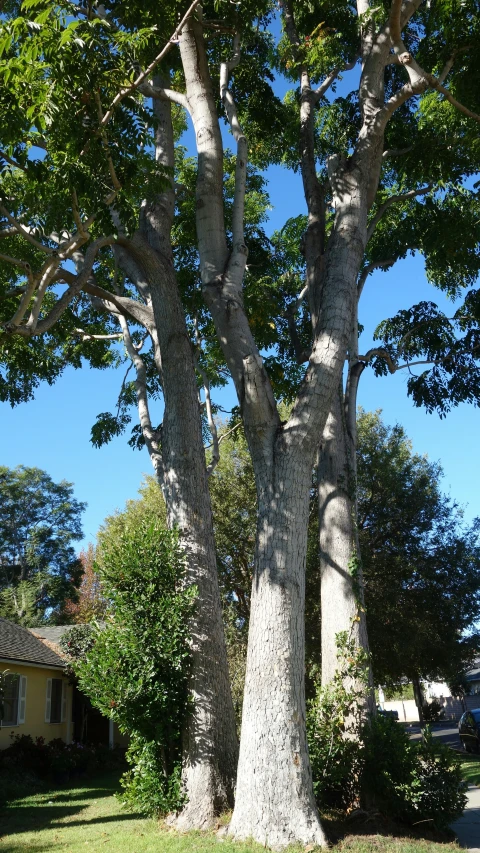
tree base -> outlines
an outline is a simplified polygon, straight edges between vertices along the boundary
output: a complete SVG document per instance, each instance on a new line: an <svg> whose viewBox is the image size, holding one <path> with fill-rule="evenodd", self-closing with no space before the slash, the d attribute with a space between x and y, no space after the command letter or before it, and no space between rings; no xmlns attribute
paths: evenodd
<svg viewBox="0 0 480 853"><path fill-rule="evenodd" d="M313 813L309 815L296 812L288 814L288 818L282 819L269 815L268 824L259 817L259 821L245 820L240 826L240 819L233 816L232 821L228 829L228 837L236 841L242 841L253 840L265 847L275 851L280 851L292 845L327 847L328 843L317 814Z"/></svg>

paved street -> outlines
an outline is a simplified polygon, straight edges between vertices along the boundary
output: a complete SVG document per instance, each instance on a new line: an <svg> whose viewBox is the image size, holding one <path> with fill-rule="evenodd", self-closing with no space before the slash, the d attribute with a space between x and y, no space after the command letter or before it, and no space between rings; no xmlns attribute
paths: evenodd
<svg viewBox="0 0 480 853"><path fill-rule="evenodd" d="M432 727L433 736L439 739L444 743L454 749L460 750L462 749L460 740L458 736L458 726L450 721L446 723L436 724ZM410 735L413 740L418 740L421 736L419 724L406 724L406 730Z"/></svg>

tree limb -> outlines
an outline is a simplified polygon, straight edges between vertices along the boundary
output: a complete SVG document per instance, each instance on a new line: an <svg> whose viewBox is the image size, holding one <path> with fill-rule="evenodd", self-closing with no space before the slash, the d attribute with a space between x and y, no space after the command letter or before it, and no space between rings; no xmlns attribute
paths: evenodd
<svg viewBox="0 0 480 853"><path fill-rule="evenodd" d="M80 336L83 341L92 340L120 340L124 337L122 333L107 334L103 335L99 334L91 334L79 328L75 328L74 333Z"/></svg>
<svg viewBox="0 0 480 853"><path fill-rule="evenodd" d="M387 269L396 262L397 258L392 258L384 260L372 262L363 269L359 277L357 287L357 299L359 300L368 277L375 269Z"/></svg>
<svg viewBox="0 0 480 853"><path fill-rule="evenodd" d="M160 52L154 59L138 76L129 86L124 88L119 91L113 100L109 108L103 117L101 124L103 128L111 119L116 108L122 100L136 90L148 77L167 54L173 45L178 43L178 37L183 27L196 8L199 4L200 0L193 0L168 42Z"/></svg>
<svg viewBox="0 0 480 853"><path fill-rule="evenodd" d="M385 202L380 205L374 217L368 225L367 234L367 242L371 238L378 223L391 205L400 201L403 201L420 195L424 195L432 189L434 184L430 183L425 187L413 190L412 190L402 194L391 195Z"/></svg>
<svg viewBox="0 0 480 853"><path fill-rule="evenodd" d="M359 56L358 53L352 61L344 66L338 66L333 69L318 88L313 91L313 103L317 103L330 87L340 74L353 69L358 61Z"/></svg>
<svg viewBox="0 0 480 853"><path fill-rule="evenodd" d="M146 81L138 86L138 91L146 97L154 99L168 100L181 106L190 113L188 101L185 94L172 89L155 86L148 81Z"/></svg>
<svg viewBox="0 0 480 853"><path fill-rule="evenodd" d="M33 237L28 228L26 228L12 216L2 203L0 203L0 212L14 228L16 232L41 251L47 254L54 254L55 250L50 247L45 246ZM4 235L8 237L8 234Z"/></svg>
<svg viewBox="0 0 480 853"><path fill-rule="evenodd" d="M122 329L123 339L127 353L135 369L136 373L135 385L139 418L143 437L155 471L161 485L163 481L163 463L155 431L152 426L149 410L146 377L146 370L144 362L138 351L133 344L129 329L127 320L123 315L119 315L119 321Z"/></svg>
<svg viewBox="0 0 480 853"><path fill-rule="evenodd" d="M244 220L248 151L247 140L239 123L237 109L232 95L228 88L229 74L240 63L241 53L240 34L236 33L233 42L233 55L229 61L221 64L220 71L220 95L233 136L237 144L234 199L232 221L232 256L228 265L229 271L232 260L238 269L235 269L235 279L241 282L244 273L247 256L244 234Z"/></svg>
<svg viewBox="0 0 480 853"><path fill-rule="evenodd" d="M0 149L0 158L4 160L12 166L16 168L17 168L25 173L27 173L27 169L10 157L6 153L4 150Z"/></svg>

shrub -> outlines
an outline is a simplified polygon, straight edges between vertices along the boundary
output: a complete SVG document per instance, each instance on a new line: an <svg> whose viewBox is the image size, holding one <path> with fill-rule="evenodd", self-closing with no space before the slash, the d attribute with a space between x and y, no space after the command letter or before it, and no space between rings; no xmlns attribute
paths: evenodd
<svg viewBox="0 0 480 853"><path fill-rule="evenodd" d="M374 803L383 813L411 824L426 822L437 829L446 829L450 823L461 815L466 804L465 785L462 781L461 764L459 759L451 749L434 739L428 729L424 732L424 739L418 744L411 741L403 728L390 718L377 717L365 727L363 738L364 748L362 778L362 790L369 803Z"/></svg>
<svg viewBox="0 0 480 853"><path fill-rule="evenodd" d="M125 767L124 750L116 749L112 750L105 746L96 746L73 743L68 745L62 740L58 738L46 743L42 737L34 739L29 735L12 734L10 746L0 752L0 800L4 801L10 798L25 795L25 791L38 789L48 780L58 783L77 777Z"/></svg>
<svg viewBox="0 0 480 853"><path fill-rule="evenodd" d="M435 698L429 703L425 703L422 708L424 719L427 723L436 722L440 720L444 717L444 711L443 707L439 701Z"/></svg>
<svg viewBox="0 0 480 853"><path fill-rule="evenodd" d="M337 638L337 651L338 668L335 676L327 686L317 686L315 698L309 703L307 710L307 737L312 771L314 791L318 803L324 806L349 807L358 798L362 751L360 736L366 686L367 670L365 655L346 634L341 633ZM346 684L352 685L351 690L347 689Z"/></svg>
<svg viewBox="0 0 480 853"><path fill-rule="evenodd" d="M387 816L413 824L424 822L437 829L444 829L463 812L466 802L465 785L462 781L460 760L452 750L432 738L431 732L427 729L420 744L412 742L403 727L390 717L379 716L366 720L364 696L367 685L367 661L365 655L343 634L338 637L338 668L336 676L327 687L317 689L316 697L307 708L307 734L315 794L319 806L352 807L361 800L369 807L374 806Z"/></svg>
<svg viewBox="0 0 480 853"><path fill-rule="evenodd" d="M116 721L121 731L129 733L131 739L126 758L133 768L123 777L124 801L148 814L158 814L178 809L182 802L180 779L181 753L181 734L188 707L188 683L190 660L188 624L193 611L196 590L185 586L185 567L176 532L164 530L159 523L137 522L135 526L127 527L116 537L107 541L103 548L101 565L96 567L100 574L105 595L112 605L104 626L94 628L94 644L72 664L82 690L102 713Z"/></svg>

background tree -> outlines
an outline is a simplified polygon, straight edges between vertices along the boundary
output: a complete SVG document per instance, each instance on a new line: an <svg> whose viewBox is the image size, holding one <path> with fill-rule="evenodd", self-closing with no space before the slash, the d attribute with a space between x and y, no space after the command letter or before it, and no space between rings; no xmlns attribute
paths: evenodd
<svg viewBox="0 0 480 853"><path fill-rule="evenodd" d="M54 623L62 620L67 599L75 601L82 576L82 564L76 555L73 543L82 538L81 517L86 505L73 497L73 485L65 481L56 484L47 473L39 469L20 466L14 469L0 467L0 585L2 604L2 615L24 624L37 624L47 619Z"/></svg>
<svg viewBox="0 0 480 853"><path fill-rule="evenodd" d="M452 681L457 673L467 669L480 650L480 633L476 627L480 614L480 523L477 518L470 526L464 525L459 507L441 492L440 483L442 473L440 465L412 452L411 444L400 426L387 428L378 414L361 412L358 423L359 435L358 479L359 483L359 531L364 569L368 627L376 683L391 686L406 678L414 684L416 700L421 714L422 697L419 685L420 679Z"/></svg>
<svg viewBox="0 0 480 853"><path fill-rule="evenodd" d="M95 547L91 542L86 549L82 549L79 555L79 559L82 566L83 572L77 595L77 601L67 600L64 609L64 615L69 621L79 624L89 623L95 620L102 619L105 615L107 603L102 591L100 577L95 566Z"/></svg>

